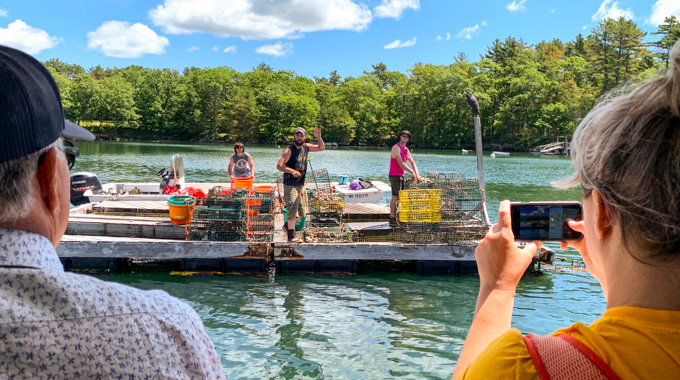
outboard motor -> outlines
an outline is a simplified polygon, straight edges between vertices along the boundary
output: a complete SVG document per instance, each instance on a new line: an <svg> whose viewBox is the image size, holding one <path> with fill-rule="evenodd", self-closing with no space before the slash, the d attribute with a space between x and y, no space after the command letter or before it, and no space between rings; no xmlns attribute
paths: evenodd
<svg viewBox="0 0 680 380"><path fill-rule="evenodd" d="M176 154L172 156L172 160L171 165L169 171L164 168L160 170L156 173L156 176L161 176L161 179L159 187L159 194L165 194L166 185L167 186L173 187L178 190L184 189L185 183L185 176L184 172L183 159L181 155Z"/></svg>
<svg viewBox="0 0 680 380"><path fill-rule="evenodd" d="M166 186L170 186L171 180L172 180L173 185L171 185L177 189L180 189L179 184L174 185L175 179L174 171L172 172L168 171L164 168L163 168L157 172L156 175L161 177L161 179L159 187L159 194L164 194L165 188Z"/></svg>
<svg viewBox="0 0 680 380"><path fill-rule="evenodd" d="M70 179L71 186L70 195L70 202L75 206L87 203L89 203L89 198L83 195L88 190L92 190L92 192L101 191L102 187L98 178L95 174L87 172L79 172L71 174Z"/></svg>

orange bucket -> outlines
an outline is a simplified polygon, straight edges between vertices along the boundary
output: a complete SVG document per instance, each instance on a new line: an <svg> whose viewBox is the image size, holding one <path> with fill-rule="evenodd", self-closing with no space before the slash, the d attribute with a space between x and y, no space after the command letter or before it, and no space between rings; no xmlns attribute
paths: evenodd
<svg viewBox="0 0 680 380"><path fill-rule="evenodd" d="M196 202L195 198L191 197L185 198L188 196L172 196L168 198L169 215L172 223L178 225L184 225L190 222L192 215L192 206L194 206Z"/></svg>
<svg viewBox="0 0 680 380"><path fill-rule="evenodd" d="M254 176L249 176L251 177L232 177L232 180L231 185L232 189L239 188L245 188L249 189L253 187L254 180Z"/></svg>

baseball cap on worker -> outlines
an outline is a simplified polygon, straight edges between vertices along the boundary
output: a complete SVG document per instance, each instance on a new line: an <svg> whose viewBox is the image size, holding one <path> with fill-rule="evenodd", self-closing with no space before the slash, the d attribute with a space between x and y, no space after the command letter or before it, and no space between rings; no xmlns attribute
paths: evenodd
<svg viewBox="0 0 680 380"><path fill-rule="evenodd" d="M298 127L294 130L294 134L300 132L306 135L306 130L302 127Z"/></svg>
<svg viewBox="0 0 680 380"><path fill-rule="evenodd" d="M15 49L0 45L0 162L5 162L23 157L36 152L48 146L58 139L64 132L66 137L80 136L87 137L88 132L83 128L72 123L66 129L60 95L55 82L47 69L35 59L27 54Z"/></svg>

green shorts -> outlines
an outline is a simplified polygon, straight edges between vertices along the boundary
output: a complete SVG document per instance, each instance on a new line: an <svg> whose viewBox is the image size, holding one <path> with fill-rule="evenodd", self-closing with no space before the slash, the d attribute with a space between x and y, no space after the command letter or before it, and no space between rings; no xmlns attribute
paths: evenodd
<svg viewBox="0 0 680 380"><path fill-rule="evenodd" d="M294 186L284 185L284 199L285 207L287 210L287 214L289 218L296 218L300 217L305 216L306 212L306 203L303 196L304 186Z"/></svg>

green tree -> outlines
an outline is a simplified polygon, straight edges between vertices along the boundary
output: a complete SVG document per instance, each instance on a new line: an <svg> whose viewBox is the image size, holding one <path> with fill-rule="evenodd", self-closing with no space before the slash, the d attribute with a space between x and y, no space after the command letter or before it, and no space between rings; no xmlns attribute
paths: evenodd
<svg viewBox="0 0 680 380"><path fill-rule="evenodd" d="M665 63L665 67L668 68L670 51L673 46L680 38L680 23L676 16L672 15L665 18L664 23L658 26L658 31L651 34L662 36L660 40L653 42L653 46L657 47L660 50L662 59Z"/></svg>

